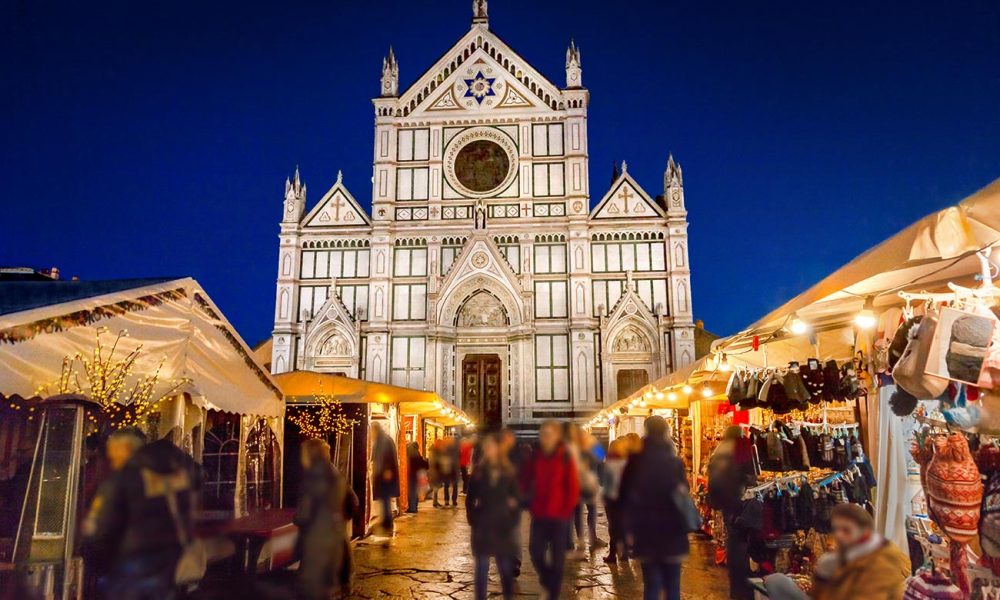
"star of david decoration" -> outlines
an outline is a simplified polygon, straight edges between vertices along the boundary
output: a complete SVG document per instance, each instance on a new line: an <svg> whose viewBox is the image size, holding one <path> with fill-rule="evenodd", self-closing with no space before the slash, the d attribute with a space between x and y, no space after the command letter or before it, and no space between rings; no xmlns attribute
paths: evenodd
<svg viewBox="0 0 1000 600"><path fill-rule="evenodd" d="M488 96L496 96L493 85L497 78L486 78L483 74L480 70L473 79L464 79L467 88L464 97L474 97L478 104L482 104L484 98Z"/></svg>

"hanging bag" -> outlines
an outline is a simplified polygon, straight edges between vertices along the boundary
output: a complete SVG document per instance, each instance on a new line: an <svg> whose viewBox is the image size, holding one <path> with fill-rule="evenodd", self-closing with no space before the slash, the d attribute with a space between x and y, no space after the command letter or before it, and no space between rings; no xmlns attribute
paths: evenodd
<svg viewBox="0 0 1000 600"><path fill-rule="evenodd" d="M893 377L898 386L902 388L918 399L935 399L946 390L948 383L946 379L926 374L926 370L929 356L938 321L937 315L933 311L928 311L919 324L911 329L911 336L903 353L893 370Z"/></svg>

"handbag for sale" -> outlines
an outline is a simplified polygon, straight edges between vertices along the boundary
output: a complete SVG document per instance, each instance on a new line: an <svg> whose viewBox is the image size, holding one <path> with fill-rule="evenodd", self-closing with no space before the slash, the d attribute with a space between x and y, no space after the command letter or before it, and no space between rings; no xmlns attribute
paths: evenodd
<svg viewBox="0 0 1000 600"><path fill-rule="evenodd" d="M911 329L911 337L902 355L896 364L892 374L896 384L918 399L934 399L941 395L947 387L948 383L946 379L925 373L938 320L936 315L929 311L923 318L918 325Z"/></svg>

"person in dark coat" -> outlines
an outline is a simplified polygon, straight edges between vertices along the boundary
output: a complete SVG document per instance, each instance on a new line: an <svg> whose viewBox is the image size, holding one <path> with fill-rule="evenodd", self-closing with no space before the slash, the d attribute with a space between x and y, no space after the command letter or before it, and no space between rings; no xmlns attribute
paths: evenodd
<svg viewBox="0 0 1000 600"><path fill-rule="evenodd" d="M90 567L106 576L105 597L126 600L161 598L176 599L175 572L186 543L193 539L194 512L201 481L199 467L194 460L166 439L147 444L142 433L134 429L115 431L108 439L106 449L113 474L98 487L82 529L84 555Z"/></svg>
<svg viewBox="0 0 1000 600"><path fill-rule="evenodd" d="M513 598L515 560L519 549L520 491L514 470L501 451L498 441L494 436L488 436L481 444L482 459L476 466L471 475L466 497L467 518L472 530L471 546L475 559L475 600L485 600L487 596L487 585L490 557L494 558L500 575L503 597L507 599Z"/></svg>
<svg viewBox="0 0 1000 600"><path fill-rule="evenodd" d="M683 462L677 457L675 448L669 439L666 421L661 416L651 416L645 420L645 435L641 449L629 458L622 477L620 496L628 529L634 542L634 554L641 563L644 585L644 599L658 600L665 591L667 600L680 600L681 565L689 554L688 532L684 524L685 520L673 498L676 492L689 493Z"/></svg>
<svg viewBox="0 0 1000 600"><path fill-rule="evenodd" d="M407 444L407 484L408 488L407 501L407 513L415 513L418 511L419 499L418 491L419 483L419 472L428 468L428 461L424 459L420 452L419 445L416 441Z"/></svg>
<svg viewBox="0 0 1000 600"><path fill-rule="evenodd" d="M308 599L330 598L331 594L339 592L346 595L350 590L351 566L348 527L359 505L357 496L331 462L329 445L324 440L310 439L303 443L301 450L302 474L301 490L293 523L299 528L298 546L296 552L300 560L297 587L299 596Z"/></svg>
<svg viewBox="0 0 1000 600"><path fill-rule="evenodd" d="M372 430L374 438L372 454L373 468L372 496L381 503L382 515L382 525L384 532L391 536L393 532L393 523L392 500L400 496L400 486L398 457L395 443L378 422L372 422Z"/></svg>
<svg viewBox="0 0 1000 600"><path fill-rule="evenodd" d="M726 561L730 585L730 597L739 600L750 600L755 596L749 582L750 570L747 539L747 533L741 525L740 517L743 508L742 497L745 489L755 481L752 463L740 459L738 450L741 444L749 443L743 438L740 426L733 426L726 430L724 437L710 459L708 467L708 502L711 507L722 512L727 533L726 540Z"/></svg>

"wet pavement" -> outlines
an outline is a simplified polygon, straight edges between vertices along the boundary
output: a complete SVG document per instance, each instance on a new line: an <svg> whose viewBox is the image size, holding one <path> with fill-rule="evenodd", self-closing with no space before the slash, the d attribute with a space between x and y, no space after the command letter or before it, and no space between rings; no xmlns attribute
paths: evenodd
<svg viewBox="0 0 1000 600"><path fill-rule="evenodd" d="M357 543L354 552L356 568L353 598L372 599L396 598L417 599L450 598L457 600L473 597L473 560L469 545L470 533L463 507L435 509L428 503L422 503L417 515L404 515L396 520L396 534L387 548L382 546L383 538L374 536ZM607 549L602 548L580 560L568 559L562 597L584 599L641 597L642 587L641 571L637 561L623 562L610 566L602 561ZM682 571L682 598L703 600L727 600L728 582L725 569L714 565L712 541L693 536L691 557ZM538 580L527 554L527 517L523 527L524 562L517 583L517 598L536 598L540 591ZM500 597L499 579L494 566L490 569L490 597ZM602 514L598 523L599 538L607 540L606 523Z"/></svg>

